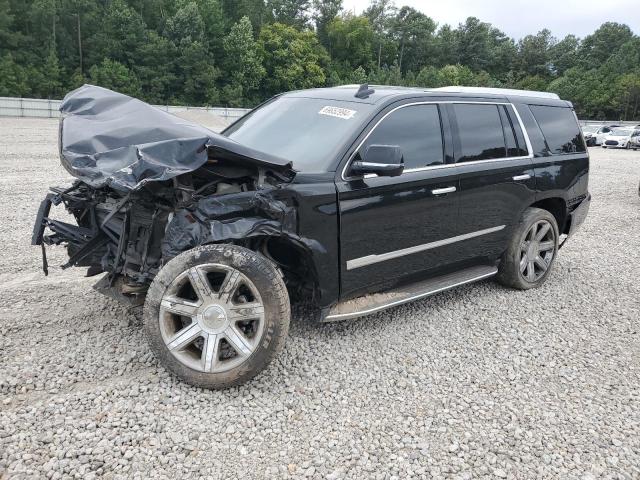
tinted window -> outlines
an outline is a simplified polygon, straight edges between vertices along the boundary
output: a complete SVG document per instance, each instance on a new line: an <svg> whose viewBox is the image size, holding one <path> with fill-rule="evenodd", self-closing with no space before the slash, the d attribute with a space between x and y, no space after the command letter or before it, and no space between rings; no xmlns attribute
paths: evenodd
<svg viewBox="0 0 640 480"><path fill-rule="evenodd" d="M521 129L514 112L511 108L505 105L498 106L503 127L504 136L507 150L507 157L513 157L526 156L527 154L526 144Z"/></svg>
<svg viewBox="0 0 640 480"><path fill-rule="evenodd" d="M223 135L251 148L292 161L294 169L304 172L323 172L335 169L339 153L351 135L355 135L362 127L364 122L375 107L366 103L344 102L321 99L281 96L254 110L225 130Z"/></svg>
<svg viewBox="0 0 640 480"><path fill-rule="evenodd" d="M497 105L463 104L454 104L453 107L458 127L461 150L457 162L502 158L507 156L502 125Z"/></svg>
<svg viewBox="0 0 640 480"><path fill-rule="evenodd" d="M531 105L530 108L540 127L552 154L558 154L580 152L585 152L586 148L573 111L569 108Z"/></svg>
<svg viewBox="0 0 640 480"><path fill-rule="evenodd" d="M443 164L443 144L439 111L437 105L413 105L400 108L391 113L376 127L360 149L361 155L369 145L397 145L401 147L406 169Z"/></svg>

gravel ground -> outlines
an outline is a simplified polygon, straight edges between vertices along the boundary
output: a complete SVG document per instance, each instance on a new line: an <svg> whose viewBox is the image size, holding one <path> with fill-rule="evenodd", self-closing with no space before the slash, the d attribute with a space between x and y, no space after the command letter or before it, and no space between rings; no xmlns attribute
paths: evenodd
<svg viewBox="0 0 640 480"><path fill-rule="evenodd" d="M271 367L248 385L222 392L198 390L171 378L148 352L136 314L91 290L94 279L84 279L82 271L54 269L47 279L40 273L40 249L29 246L33 217L47 186L64 182L68 176L56 160L56 123L48 120L4 118L0 120L0 213L3 245L0 251L0 478L354 478L476 478L557 479L640 478L640 297L639 200L640 152L592 150L591 191L594 197L590 215L581 231L562 250L549 281L537 291L510 291L490 282L479 283L349 323L313 326L303 314L295 315L285 351ZM60 265L64 255L62 249L50 249L51 265Z"/></svg>

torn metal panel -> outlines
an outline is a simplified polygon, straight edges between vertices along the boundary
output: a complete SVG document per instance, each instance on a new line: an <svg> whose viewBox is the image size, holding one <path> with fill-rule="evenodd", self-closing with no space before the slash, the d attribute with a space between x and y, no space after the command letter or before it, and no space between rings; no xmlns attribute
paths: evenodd
<svg viewBox="0 0 640 480"><path fill-rule="evenodd" d="M170 114L137 99L103 88L90 85L85 85L67 94L61 105L60 135L59 144L62 165L75 177L95 188L106 186L122 191L136 190L146 183L168 180L196 170L212 159L217 159L266 167L291 178L294 174L291 162L247 147L203 127Z"/></svg>
<svg viewBox="0 0 640 480"><path fill-rule="evenodd" d="M310 243L296 235L296 209L273 197L274 190L259 191L259 190L214 197L206 197L197 202L193 207L176 211L167 227L162 245L163 258L171 258L186 250L202 244L247 238L258 236L286 236L303 244Z"/></svg>

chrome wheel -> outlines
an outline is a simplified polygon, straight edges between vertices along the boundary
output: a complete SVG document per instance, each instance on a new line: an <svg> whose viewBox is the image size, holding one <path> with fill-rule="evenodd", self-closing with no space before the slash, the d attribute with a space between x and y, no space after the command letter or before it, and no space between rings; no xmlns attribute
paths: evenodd
<svg viewBox="0 0 640 480"><path fill-rule="evenodd" d="M159 313L159 324L162 338L169 352L182 364L197 371L211 373L221 372L234 368L248 359L257 347L263 332L265 321L264 306L258 290L251 280L238 270L226 265L218 264L202 264L190 268L176 277L166 290L162 298Z"/></svg>
<svg viewBox="0 0 640 480"><path fill-rule="evenodd" d="M524 237L520 247L520 257L519 270L522 277L527 281L532 283L537 281L545 275L550 266L555 254L556 246L556 242L554 229L548 221L544 220L538 220L529 229Z"/></svg>

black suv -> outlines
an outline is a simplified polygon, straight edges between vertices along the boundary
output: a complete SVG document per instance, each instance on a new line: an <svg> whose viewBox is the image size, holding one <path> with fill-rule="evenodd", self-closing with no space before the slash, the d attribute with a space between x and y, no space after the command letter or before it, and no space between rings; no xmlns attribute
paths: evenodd
<svg viewBox="0 0 640 480"><path fill-rule="evenodd" d="M319 321L334 321L362 316L494 275L501 284L518 289L537 287L548 278L562 238L572 234L585 218L589 205L588 181L589 157L571 104L547 93L454 87L431 90L360 85L292 92L273 97L218 134L123 95L88 85L68 94L61 107L60 148L62 165L77 179L69 188L52 188L39 210L31 243L42 246L44 269L47 273L45 245L66 244L70 259L64 266L88 266L87 276L104 274L95 288L131 305L144 305L144 326L151 348L166 367L190 384L217 389L245 382L263 369L283 346L288 331L291 301L310 304ZM50 207L62 203L75 218L77 225L50 218Z"/></svg>

